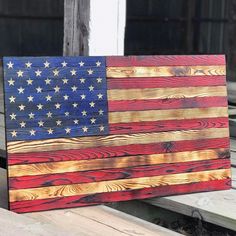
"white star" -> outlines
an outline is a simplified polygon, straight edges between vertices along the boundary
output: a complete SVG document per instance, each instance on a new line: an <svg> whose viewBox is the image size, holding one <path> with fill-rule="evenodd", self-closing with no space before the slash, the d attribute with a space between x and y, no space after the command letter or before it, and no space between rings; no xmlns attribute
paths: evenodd
<svg viewBox="0 0 236 236"><path fill-rule="evenodd" d="M41 103L37 105L38 109L38 110L42 110L43 106Z"/></svg>
<svg viewBox="0 0 236 236"><path fill-rule="evenodd" d="M16 115L17 114L14 113L10 114L11 120L16 120Z"/></svg>
<svg viewBox="0 0 236 236"><path fill-rule="evenodd" d="M23 74L24 72L20 70L17 72L17 76L19 77L23 77Z"/></svg>
<svg viewBox="0 0 236 236"><path fill-rule="evenodd" d="M57 120L56 123L57 126L61 126L62 121L61 120Z"/></svg>
<svg viewBox="0 0 236 236"><path fill-rule="evenodd" d="M10 98L9 96L10 103L15 103L15 101L16 97L12 96Z"/></svg>
<svg viewBox="0 0 236 236"><path fill-rule="evenodd" d="M26 63L25 64L27 68L31 68L32 63L30 63L29 61Z"/></svg>
<svg viewBox="0 0 236 236"><path fill-rule="evenodd" d="M64 78L63 80L63 84L67 84L68 83L68 79Z"/></svg>
<svg viewBox="0 0 236 236"><path fill-rule="evenodd" d="M92 75L93 74L93 70L90 69L87 71L89 75Z"/></svg>
<svg viewBox="0 0 236 236"><path fill-rule="evenodd" d="M7 63L8 69L12 68L13 69L14 64L10 61L11 62Z"/></svg>
<svg viewBox="0 0 236 236"><path fill-rule="evenodd" d="M82 100L83 100L87 97L85 96L87 95L83 94L81 95L80 95Z"/></svg>
<svg viewBox="0 0 236 236"><path fill-rule="evenodd" d="M96 64L97 67L100 67L101 66L101 62L99 61L97 61Z"/></svg>
<svg viewBox="0 0 236 236"><path fill-rule="evenodd" d="M47 117L50 118L52 117L52 113L49 111L50 112L46 113Z"/></svg>
<svg viewBox="0 0 236 236"><path fill-rule="evenodd" d="M41 93L42 92L42 88L41 87L37 87L37 89L36 87L37 93Z"/></svg>
<svg viewBox="0 0 236 236"><path fill-rule="evenodd" d="M67 63L65 61L61 63L62 65L62 67L66 67L67 65Z"/></svg>
<svg viewBox="0 0 236 236"><path fill-rule="evenodd" d="M56 69L54 70L53 71L54 76L59 76L59 71Z"/></svg>
<svg viewBox="0 0 236 236"><path fill-rule="evenodd" d="M98 99L102 99L103 98L103 94L100 93L97 95Z"/></svg>
<svg viewBox="0 0 236 236"><path fill-rule="evenodd" d="M14 86L15 81L11 78L12 79L8 80L9 86L12 86L10 85Z"/></svg>
<svg viewBox="0 0 236 236"><path fill-rule="evenodd" d="M28 114L29 118L30 119L34 119L35 114L33 114L32 112Z"/></svg>
<svg viewBox="0 0 236 236"><path fill-rule="evenodd" d="M74 108L78 107L78 103L74 103L72 104Z"/></svg>
<svg viewBox="0 0 236 236"><path fill-rule="evenodd" d="M80 78L80 83L85 83L85 78Z"/></svg>
<svg viewBox="0 0 236 236"><path fill-rule="evenodd" d="M26 122L22 121L20 124L21 128L24 128L26 126Z"/></svg>
<svg viewBox="0 0 236 236"><path fill-rule="evenodd" d="M55 88L54 86L55 93L59 92L60 91L60 87L56 86Z"/></svg>
<svg viewBox="0 0 236 236"><path fill-rule="evenodd" d="M66 112L64 113L66 117L69 116L69 112Z"/></svg>
<svg viewBox="0 0 236 236"><path fill-rule="evenodd" d="M69 96L67 95L62 96L64 97L64 100L68 100Z"/></svg>
<svg viewBox="0 0 236 236"><path fill-rule="evenodd" d="M46 61L47 62L43 63L45 67L45 68L49 68L50 63Z"/></svg>
<svg viewBox="0 0 236 236"><path fill-rule="evenodd" d="M28 98L27 96L28 102L33 102L33 99L34 97L30 95Z"/></svg>
<svg viewBox="0 0 236 236"><path fill-rule="evenodd" d="M24 92L24 88L21 87L17 89L19 94L23 94Z"/></svg>
<svg viewBox="0 0 236 236"><path fill-rule="evenodd" d="M99 128L100 132L104 131L105 128L102 124Z"/></svg>
<svg viewBox="0 0 236 236"><path fill-rule="evenodd" d="M52 130L51 128L47 130L48 134L53 134L53 128Z"/></svg>
<svg viewBox="0 0 236 236"><path fill-rule="evenodd" d="M73 124L78 124L80 122L78 121L80 120L76 119L72 121L75 123Z"/></svg>
<svg viewBox="0 0 236 236"><path fill-rule="evenodd" d="M51 98L53 98L49 95L48 95L44 98L46 98L46 101L51 101Z"/></svg>
<svg viewBox="0 0 236 236"><path fill-rule="evenodd" d="M56 109L60 109L61 105L62 104L56 103L55 106Z"/></svg>
<svg viewBox="0 0 236 236"><path fill-rule="evenodd" d="M85 126L82 128L83 132L87 132L88 130L89 129Z"/></svg>
<svg viewBox="0 0 236 236"><path fill-rule="evenodd" d="M21 104L22 105L18 106L20 110L21 111L25 109L25 105Z"/></svg>
<svg viewBox="0 0 236 236"><path fill-rule="evenodd" d="M40 77L42 72L41 70L40 72L39 68L36 72L35 70L36 77Z"/></svg>
<svg viewBox="0 0 236 236"><path fill-rule="evenodd" d="M32 85L33 80L29 79L28 78L27 83L28 85Z"/></svg>
<svg viewBox="0 0 236 236"><path fill-rule="evenodd" d="M68 134L72 131L71 130L70 128L66 128L65 130L67 135Z"/></svg>
<svg viewBox="0 0 236 236"><path fill-rule="evenodd" d="M90 107L94 107L95 105L95 103L93 101L89 103Z"/></svg>
<svg viewBox="0 0 236 236"><path fill-rule="evenodd" d="M87 111L84 110L81 112L83 116L87 116Z"/></svg>
<svg viewBox="0 0 236 236"><path fill-rule="evenodd" d="M12 137L17 137L17 133L14 129L11 133Z"/></svg>
<svg viewBox="0 0 236 236"><path fill-rule="evenodd" d="M82 62L79 62L80 67L84 66L84 62L80 61Z"/></svg>
<svg viewBox="0 0 236 236"><path fill-rule="evenodd" d="M89 91L93 91L94 89L94 88L91 84L89 87Z"/></svg>
<svg viewBox="0 0 236 236"><path fill-rule="evenodd" d="M101 108L99 111L99 115L103 115L104 112Z"/></svg>
<svg viewBox="0 0 236 236"><path fill-rule="evenodd" d="M75 86L71 87L71 88L74 93L77 89L78 88L74 85Z"/></svg>
<svg viewBox="0 0 236 236"><path fill-rule="evenodd" d="M95 118L91 118L91 120L90 118L91 124L95 124L96 120Z"/></svg>
<svg viewBox="0 0 236 236"><path fill-rule="evenodd" d="M35 136L36 131L32 129L33 130L28 131L30 132L30 136Z"/></svg>
<svg viewBox="0 0 236 236"><path fill-rule="evenodd" d="M100 78L95 79L97 80L97 83L101 83L102 82L102 78L98 77Z"/></svg>
<svg viewBox="0 0 236 236"><path fill-rule="evenodd" d="M46 84L50 84L51 83L51 79L47 78L45 81Z"/></svg>
<svg viewBox="0 0 236 236"><path fill-rule="evenodd" d="M74 69L70 71L72 76L75 76L76 74L76 69L75 71Z"/></svg>
<svg viewBox="0 0 236 236"><path fill-rule="evenodd" d="M44 125L44 123L41 119L38 123L39 127L43 127Z"/></svg>

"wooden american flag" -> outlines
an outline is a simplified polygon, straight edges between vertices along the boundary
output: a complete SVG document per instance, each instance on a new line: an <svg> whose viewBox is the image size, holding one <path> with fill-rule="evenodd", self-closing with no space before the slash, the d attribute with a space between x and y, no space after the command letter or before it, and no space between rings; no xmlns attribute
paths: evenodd
<svg viewBox="0 0 236 236"><path fill-rule="evenodd" d="M103 57L44 57L4 58L5 106L8 160L9 198L10 209L19 213L90 205L109 202L205 191L229 189L231 184L226 82L225 58L221 55L204 55L200 56L157 56Z"/></svg>

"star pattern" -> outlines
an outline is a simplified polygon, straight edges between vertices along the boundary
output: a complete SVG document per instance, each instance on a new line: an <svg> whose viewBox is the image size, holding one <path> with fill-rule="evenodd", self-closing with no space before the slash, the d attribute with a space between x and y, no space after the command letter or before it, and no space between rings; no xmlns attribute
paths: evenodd
<svg viewBox="0 0 236 236"><path fill-rule="evenodd" d="M8 140L37 140L49 138L71 137L108 134L108 116L106 84L106 78L105 57L67 57L49 58L26 57L24 58L9 58L4 64L6 74L5 78L7 115L8 115L7 124L7 130Z"/></svg>

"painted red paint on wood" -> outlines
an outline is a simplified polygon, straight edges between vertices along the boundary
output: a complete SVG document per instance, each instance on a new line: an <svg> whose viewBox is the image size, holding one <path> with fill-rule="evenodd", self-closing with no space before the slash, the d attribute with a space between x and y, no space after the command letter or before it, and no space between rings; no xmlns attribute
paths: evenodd
<svg viewBox="0 0 236 236"><path fill-rule="evenodd" d="M120 56L108 56L106 61L106 65L109 67L113 67L134 66L177 66L198 65L225 65L225 56L223 55L170 55L168 56L126 56L128 57Z"/></svg>
<svg viewBox="0 0 236 236"><path fill-rule="evenodd" d="M80 160L100 158L108 158L124 156L152 154L158 153L175 152L197 150L209 149L222 148L228 148L230 143L229 138L215 138L217 139L191 140L179 141L156 143L152 144L134 145L119 146L90 148L77 150L66 150L49 152L17 153L14 154L10 153L8 155L8 165L36 163L48 162L59 161ZM230 155L228 151L228 156Z"/></svg>
<svg viewBox="0 0 236 236"><path fill-rule="evenodd" d="M187 77L170 77L148 78L119 78L107 79L107 86L109 90L114 89L128 89L149 88L164 88L171 87L169 88L187 87L191 87L212 86L223 86L226 84L226 80L225 76L199 76L189 77L185 76Z"/></svg>
<svg viewBox="0 0 236 236"><path fill-rule="evenodd" d="M142 199L149 198L157 196L167 196L188 193L200 192L218 190L226 190L231 188L231 179L224 179L222 180L217 180L187 184L179 185L167 186L161 186L158 188L146 188L139 190L116 192L100 193L93 195L85 195L59 198L39 200L33 200L16 202L12 202L10 206L10 210L19 213L41 211L48 210L58 208L62 208L75 207L82 206L95 205L108 202L118 201L126 201L132 199Z"/></svg>
<svg viewBox="0 0 236 236"><path fill-rule="evenodd" d="M164 110L175 109L194 108L198 108L219 107L226 107L228 106L227 99L224 97L195 97L193 98L179 98L157 99L135 100L125 100L109 101L108 103L108 107L110 112L117 111L128 111L149 110Z"/></svg>
<svg viewBox="0 0 236 236"><path fill-rule="evenodd" d="M191 129L192 130L198 130L208 128L227 128L228 126L228 118L204 118L206 119L176 120L157 121L153 122L144 122L124 123L120 123L110 124L109 130L110 129L110 134L123 134L138 133L157 132L168 131L187 130Z"/></svg>
<svg viewBox="0 0 236 236"><path fill-rule="evenodd" d="M139 166L131 168L125 168L103 169L98 170L94 171L86 171L66 173L43 175L29 176L17 177L9 178L9 189L20 189L51 186L72 184L81 183L86 183L102 181L108 180L123 179L157 176L163 175L183 173L202 171L206 170L221 169L226 169L230 168L230 160L226 154L226 159L221 159L201 161L194 161L182 163L174 163L156 165L148 166Z"/></svg>

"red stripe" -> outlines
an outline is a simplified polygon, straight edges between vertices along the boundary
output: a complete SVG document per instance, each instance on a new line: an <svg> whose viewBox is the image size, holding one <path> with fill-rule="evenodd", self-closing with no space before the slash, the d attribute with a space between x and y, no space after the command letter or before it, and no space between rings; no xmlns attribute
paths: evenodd
<svg viewBox="0 0 236 236"><path fill-rule="evenodd" d="M139 166L130 168L103 169L94 171L87 171L67 173L44 175L31 176L15 177L9 178L9 189L24 189L28 188L41 187L62 185L66 185L82 183L87 183L103 181L109 180L124 179L128 179L135 178L156 176L172 174L185 173L209 170L220 169L230 169L230 162L229 158L225 159L212 160L200 161L195 161L183 163L178 163L166 164L147 166Z"/></svg>
<svg viewBox="0 0 236 236"><path fill-rule="evenodd" d="M138 66L176 66L197 65L225 65L225 56L223 55L173 55L165 56L167 55L163 56L111 56L106 57L106 66L109 67L117 67Z"/></svg>
<svg viewBox="0 0 236 236"><path fill-rule="evenodd" d="M118 192L102 193L91 195L85 195L66 197L57 198L51 199L38 200L34 200L15 202L10 203L10 210L14 211L18 213L31 212L47 210L54 209L64 208L93 205L109 202L121 201L125 201L133 199L142 199L160 196L164 196L181 194L199 192L219 190L225 190L231 188L231 179L224 179L222 180L217 180L201 182L196 183L179 185L165 186L150 188L146 188L138 190L134 190Z"/></svg>
<svg viewBox="0 0 236 236"><path fill-rule="evenodd" d="M193 86L191 87L212 86L225 86L226 82L226 77L224 76L196 76L192 77L170 77L148 78L119 78L107 79L107 85L109 90L114 89L126 89L147 88L153 88L180 87L188 87Z"/></svg>
<svg viewBox="0 0 236 236"><path fill-rule="evenodd" d="M226 107L228 106L227 101L227 97L195 97L193 98L179 98L157 99L135 100L126 100L108 101L108 106L109 112L118 111L126 111L147 110L166 110L171 109L198 108L219 107Z"/></svg>
<svg viewBox="0 0 236 236"><path fill-rule="evenodd" d="M110 124L109 126L109 130L110 134L127 134L138 133L157 132L168 131L187 130L191 129L192 130L199 130L207 128L228 128L228 118L226 117L224 118L207 118L203 119L179 120L167 120L148 122L140 122L126 123L122 123Z"/></svg>
<svg viewBox="0 0 236 236"><path fill-rule="evenodd" d="M8 165L21 164L36 163L40 163L58 161L81 160L89 159L102 158L108 158L125 156L142 155L146 155L158 153L189 151L196 150L212 149L221 148L228 148L230 144L229 138L215 138L217 139L191 140L166 142L150 144L143 144L131 145L119 146L103 147L91 148L75 150L64 150L48 152L17 153L14 154L10 153L8 155Z"/></svg>

